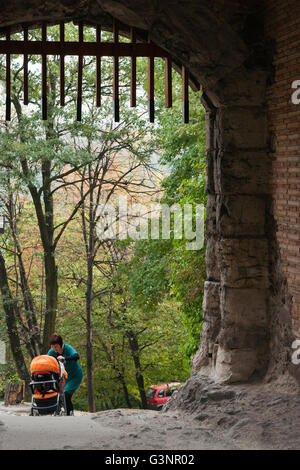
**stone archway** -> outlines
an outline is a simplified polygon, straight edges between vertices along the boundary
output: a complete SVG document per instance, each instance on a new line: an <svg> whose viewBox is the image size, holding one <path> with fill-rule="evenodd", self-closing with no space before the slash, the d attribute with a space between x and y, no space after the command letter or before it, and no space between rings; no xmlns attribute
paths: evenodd
<svg viewBox="0 0 300 470"><path fill-rule="evenodd" d="M194 357L193 372L208 375L217 380L227 382L246 381L256 376L261 377L266 373L271 355L270 344L270 260L269 253L271 234L267 228L269 220L268 159L268 138L265 96L267 84L272 74L270 45L264 36L261 7L250 2L215 0L190 0L184 3L177 1L98 0L93 2L86 0L56 0L42 3L36 0L24 3L14 0L2 8L0 26L15 25L30 21L58 21L64 19L79 19L109 25L111 15L126 23L149 31L151 39L169 51L175 59L186 66L204 87L203 102L207 111L207 190L208 194L207 221L207 280L205 284L204 319L200 350Z"/></svg>

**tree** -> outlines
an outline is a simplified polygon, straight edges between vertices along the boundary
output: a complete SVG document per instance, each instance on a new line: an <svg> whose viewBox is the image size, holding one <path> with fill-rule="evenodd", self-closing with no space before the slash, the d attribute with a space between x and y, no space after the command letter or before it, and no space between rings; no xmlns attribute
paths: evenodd
<svg viewBox="0 0 300 470"><path fill-rule="evenodd" d="M81 280L86 286L85 298L86 308L86 347L89 407L90 411L94 411L95 407L94 399L93 374L92 320L93 300L103 293L101 289L97 294L94 288L94 269L95 265L99 266L99 258L101 259L101 250L105 241L97 233L97 226L103 217L99 209L106 205L117 196L125 193L127 197L136 197L137 193L149 192L149 185L144 173L154 171L148 157L152 143L143 143L144 135L144 129L136 129L135 121L126 119L111 134L110 141L106 135L106 143L100 148L86 135L85 151L94 155L93 163L89 163L86 167L78 171L78 177L76 181L82 202L81 207L81 224L85 250L86 276L81 276ZM126 168L119 169L120 163L120 153L126 151ZM88 200L84 199L87 191L89 195ZM139 143L138 147L133 153L133 148ZM123 133L126 128L126 135ZM97 134L95 133L93 140Z"/></svg>
<svg viewBox="0 0 300 470"><path fill-rule="evenodd" d="M17 330L15 316L16 318L15 311L18 307L11 294L8 282L7 275L4 258L0 250L0 288L5 315L6 322L8 335L16 366L19 377L26 382L27 387L30 381L30 376L27 369L22 350Z"/></svg>
<svg viewBox="0 0 300 470"><path fill-rule="evenodd" d="M157 168L152 159L160 150L160 163L168 169L169 175L163 182L164 196L158 200L169 205L204 202L204 154L203 135L198 133L199 119L203 120L203 112L197 102L189 125L183 125L180 112L179 84L174 74L174 111L163 112L162 68L159 61L156 68L157 97L156 126L151 128L144 119L145 93L138 92L139 107L135 110L126 110L128 63L125 58L121 68L120 87L121 123L111 123L111 64L103 59L102 80L102 104L100 110L94 104L95 61L87 57L84 61L84 102L82 122L73 122L76 115L76 62L66 59L66 106L60 108L58 91L59 61L55 57L48 60L48 121L40 121L40 75L38 58L31 70L30 108L26 111L21 106L21 65L17 60L12 66L14 88L12 92L14 110L12 123L2 126L0 149L1 186L6 192L4 200L10 224L6 242L1 244L3 251L15 322L13 327L22 351L27 351L27 357L48 349L48 338L55 324L62 334L78 345L83 366L88 371L81 390L82 398L87 392L90 412L101 401L103 407L121 404L132 406L139 400L140 406L146 407L145 388L148 382L186 378L189 366L183 361L182 349L189 358L197 346L202 319L201 315L202 287L205 276L204 251L192 252L185 250L185 240L142 240L119 240L98 237L97 228L102 219L97 209L109 203L114 205L120 195L126 195L132 203L151 201L162 193ZM76 28L71 25L66 30L67 39L77 40ZM33 215L28 232L20 221L28 213ZM37 245L35 258L27 244L34 235ZM145 61L139 61L138 80L145 74ZM59 30L48 28L54 40ZM45 313L43 299L44 285L46 292ZM0 68L0 76L4 77L4 70ZM18 194L24 198L21 205ZM184 315L186 328L182 327ZM91 34L87 28L84 34Z"/></svg>
<svg viewBox="0 0 300 470"><path fill-rule="evenodd" d="M56 261L56 251L61 238L69 223L73 220L84 201L89 195L89 190L81 197L64 219L59 221L55 206L58 194L74 183L71 177L95 159L95 152L81 151L70 144L70 139L87 139L91 142L97 140L102 143L102 148L98 155L100 159L109 151L114 152L125 147L134 154L143 152L136 146L142 142L139 138L134 140L132 134L132 124L137 122L137 112L132 112L130 116L126 115L121 125L114 129L108 120L111 105L107 100L103 102L101 110L95 109L92 97L95 81L95 63L87 58L84 63L85 91L87 96L86 109L83 114L83 124L73 123L74 110L76 103L76 62L72 60L67 61L65 74L68 99L63 109L58 106L59 93L57 89L59 70L59 57L47 58L48 86L47 121L40 121L40 106L41 96L40 89L41 77L38 69L34 68L30 75L30 108L25 112L21 105L21 96L22 84L21 75L22 67L18 61L12 64L13 84L12 97L15 113L12 123L4 126L0 145L1 155L1 167L11 174L12 178L19 180L32 199L38 224L44 255L46 302L42 344L42 351L47 352L50 334L54 331L57 311L58 295L58 267ZM102 69L102 94L109 97L111 92L107 90L111 75L111 65L107 64ZM66 32L67 39L78 40L76 27L68 25ZM57 39L59 29L49 28L48 35L53 39ZM144 144L145 154L150 155L152 145ZM4 66L1 67L0 76L4 80ZM35 66L39 65L41 59L34 59ZM120 96L121 103L125 101L125 96ZM37 36L38 32L32 32L32 36ZM142 135L146 135L145 128Z"/></svg>
<svg viewBox="0 0 300 470"><path fill-rule="evenodd" d="M160 163L169 169L169 174L161 184L165 191L161 201L170 205L177 202L183 209L185 204L190 204L194 207L198 204L206 205L205 175L205 111L200 102L200 92L194 93L190 90L189 95L191 112L189 124L183 124L178 110L181 104L179 94L174 101L174 107L169 113L162 109L158 116L159 120L158 135L160 142ZM186 238L184 237L180 240L174 239L170 259L169 281L173 292L177 300L181 303L187 334L187 339L185 347L185 354L190 358L199 348L200 333L202 322L203 285L206 278L205 263L205 244L200 250L192 251L186 250ZM178 77L173 73L173 82L178 88ZM162 73L158 69L158 74Z"/></svg>

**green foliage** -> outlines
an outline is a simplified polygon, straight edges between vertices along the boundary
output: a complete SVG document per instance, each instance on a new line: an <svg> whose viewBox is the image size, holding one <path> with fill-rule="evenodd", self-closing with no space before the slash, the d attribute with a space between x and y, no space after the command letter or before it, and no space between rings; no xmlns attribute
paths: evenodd
<svg viewBox="0 0 300 470"><path fill-rule="evenodd" d="M145 313L153 311L156 307L159 300L164 293L168 292L169 288L169 281L166 275L169 263L168 257L172 245L171 241L167 240L163 241L159 240L140 240L134 244L134 251L133 255L127 263L121 264L117 275L122 276L122 288L127 290L131 304L137 308L143 309Z"/></svg>
<svg viewBox="0 0 300 470"><path fill-rule="evenodd" d="M0 400L4 399L6 384L9 382L13 382L22 383L22 381L19 377L15 372L14 367L12 363L10 363L4 365L0 364Z"/></svg>
<svg viewBox="0 0 300 470"><path fill-rule="evenodd" d="M190 358L198 350L202 318L203 284L206 276L205 269L205 246L199 250L191 251L186 249L187 238L175 239L172 232L171 240L148 240L135 242L134 253L130 263L126 266L128 279L128 289L135 304L151 310L166 295L178 301L184 318L185 338L183 350L186 357ZM190 93L191 109L190 124L182 124L182 117L179 111L181 103L178 94L179 83L178 76L173 73L173 82L175 86L175 96L173 110L163 110L163 90L159 84L158 94L160 98L158 117L159 123L155 131L159 143L160 157L159 162L166 168L169 173L162 182L164 192L161 202L170 205L177 203L183 208L185 204L206 204L205 178L204 110L200 103L199 93ZM156 73L157 83L162 84L162 64L159 63Z"/></svg>
<svg viewBox="0 0 300 470"><path fill-rule="evenodd" d="M54 195L54 222L57 227L64 223L74 204L73 193L64 176L66 169L74 169L76 177L85 166L99 162L103 164L109 154L118 154L126 167L128 157L148 164L149 172L159 167L164 174L162 204L206 204L205 190L204 111L200 103L200 93L190 92L190 124L183 125L181 111L181 83L177 73L173 71L173 109L164 111L164 68L162 59L155 59L156 125L150 125L147 118L146 75L147 60L139 59L137 65L137 77L139 84L137 109L129 109L129 59L120 58L120 89L121 123L112 124L112 60L104 58L102 62L102 104L100 109L95 107L95 58L85 58L83 76L84 103L81 123L75 121L76 113L77 59L66 58L66 106L59 106L59 57L48 58L48 122L41 121L41 78L40 57L33 56L29 79L30 107L22 107L22 77L20 73L20 58L14 56L12 63L14 105L11 124L2 125L0 135L0 191L21 196L22 201L18 225L31 292L40 315L39 326L43 325L45 309L45 276L43 272L43 256L34 207L29 190L31 184L41 193L43 188L43 163L51 162L51 188ZM189 377L190 358L197 351L202 321L202 295L205 276L204 249L192 251L186 249L186 238L174 239L174 219L171 219L171 239L115 241L112 248L126 254L109 276L107 270L95 270L93 290L94 295L93 304L93 329L95 398L97 410L127 406L120 376L123 376L132 407L140 404L134 364L128 340L129 332L137 335L139 343L139 355L145 386L177 379L183 382ZM54 255L58 268L59 297L56 331L79 352L84 373L83 383L73 399L76 409L87 410L85 297L86 293L86 267L80 217L78 213L71 221L57 247ZM22 299L16 280L14 268L17 259L10 230L5 235L5 253L15 294L22 308ZM65 30L66 40L78 40L78 29L71 23ZM1 376L0 395L5 382L14 376L14 369L11 365ZM48 29L48 39L59 40L59 27L52 27ZM99 250L96 261L106 263L111 261L104 250ZM85 40L93 40L95 32L93 28L84 28ZM5 81L5 70L3 60L0 64L0 80ZM30 37L40 39L40 30L30 32ZM25 158L28 166L26 174L22 165ZM109 38L111 33L103 33L103 38ZM153 164L154 154L159 161Z"/></svg>

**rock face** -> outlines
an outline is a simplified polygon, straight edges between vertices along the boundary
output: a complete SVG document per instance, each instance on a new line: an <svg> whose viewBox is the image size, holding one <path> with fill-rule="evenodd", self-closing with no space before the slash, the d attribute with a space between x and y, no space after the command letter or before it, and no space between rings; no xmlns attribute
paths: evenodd
<svg viewBox="0 0 300 470"><path fill-rule="evenodd" d="M196 374L189 379L167 403L163 409L163 414L180 413L183 418L187 416L200 424L202 429L215 435L210 437L213 441L216 435L225 439L237 448L243 447L242 440L246 449L254 448L259 449L291 449L299 447L299 438L300 418L298 410L300 399L297 383L293 377L283 377L271 383L261 382L229 385L219 384L207 377Z"/></svg>
<svg viewBox="0 0 300 470"><path fill-rule="evenodd" d="M275 228L271 214L268 181L268 138L265 99L267 85L272 79L272 44L265 36L263 2L243 2L236 0L188 0L184 2L177 0L154 1L150 0L64 0L48 2L11 0L2 6L0 26L18 25L27 21L37 25L41 20L58 21L64 19L80 19L94 24L111 25L111 14L124 23L149 31L151 39L169 51L177 63L187 65L193 75L203 86L203 103L206 109L207 183L208 202L207 209L207 277L203 307L204 319L200 349L193 360L193 373L205 374L218 381L227 382L248 381L252 377L263 377L272 362L272 371L276 376L276 369L286 367L287 342L291 337L288 313L282 321L282 309L275 300L281 295L281 289L271 289L282 275L274 236Z"/></svg>

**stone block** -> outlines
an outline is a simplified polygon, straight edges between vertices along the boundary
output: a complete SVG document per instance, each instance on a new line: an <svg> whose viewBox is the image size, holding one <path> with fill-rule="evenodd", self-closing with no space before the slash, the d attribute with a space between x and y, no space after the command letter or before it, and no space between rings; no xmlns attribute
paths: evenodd
<svg viewBox="0 0 300 470"><path fill-rule="evenodd" d="M226 328L223 329L221 328L218 338L219 345L226 350L233 350L254 349L261 352L261 355L267 351L267 332L266 327L253 327L245 328L240 325L233 324L231 325L226 325Z"/></svg>
<svg viewBox="0 0 300 470"><path fill-rule="evenodd" d="M215 186L215 157L214 158L215 151L207 151L206 156L205 180L205 186L206 192L208 195L212 195L216 193Z"/></svg>
<svg viewBox="0 0 300 470"><path fill-rule="evenodd" d="M266 151L243 151L229 152L219 151L216 156L214 168L214 184L215 192L221 194L264 194L268 193L268 163Z"/></svg>
<svg viewBox="0 0 300 470"><path fill-rule="evenodd" d="M216 196L214 195L208 195L207 199L206 210L206 215L207 213L206 220L206 233L208 236L211 235L215 235L216 233Z"/></svg>
<svg viewBox="0 0 300 470"><path fill-rule="evenodd" d="M211 281L218 281L220 278L220 273L218 263L218 258L217 254L218 244L219 243L217 239L213 237L208 237L206 245L206 267L207 279Z"/></svg>
<svg viewBox="0 0 300 470"><path fill-rule="evenodd" d="M264 108L259 106L237 106L233 107L229 107L219 108L216 115L216 121L215 121L217 141L217 147L222 150L245 149L266 149L267 145L267 123L266 114Z"/></svg>
<svg viewBox="0 0 300 470"><path fill-rule="evenodd" d="M229 383L244 381L247 381L256 369L257 363L257 353L254 349L234 350L226 350L219 346L217 354L215 370L215 377L217 381Z"/></svg>
<svg viewBox="0 0 300 470"><path fill-rule="evenodd" d="M217 282L206 281L204 284L204 292L203 307L203 311L208 312L219 314L220 308L220 284L221 283Z"/></svg>
<svg viewBox="0 0 300 470"><path fill-rule="evenodd" d="M220 327L220 319L216 317L212 317L211 316L210 321L206 320L203 323L203 324L200 336L201 340L202 346L206 348L208 353L209 351L211 354L213 350L213 346L219 333ZM204 338L205 340L205 347L204 344Z"/></svg>
<svg viewBox="0 0 300 470"><path fill-rule="evenodd" d="M268 241L264 239L249 238L251 239L221 239L217 245L218 254L217 255L221 281L224 286L239 288L248 287L261 289L269 286L268 259Z"/></svg>
<svg viewBox="0 0 300 470"><path fill-rule="evenodd" d="M229 325L236 326L241 329L245 329L257 331L257 328L264 328L267 323L267 289L236 289L224 286L221 288L220 305L221 317L223 325Z"/></svg>
<svg viewBox="0 0 300 470"><path fill-rule="evenodd" d="M265 102L265 91L267 76L267 72L264 70L248 70L247 73L243 67L239 69L235 69L234 74L234 87L233 84L233 78L232 74L221 79L215 84L215 86L207 91L207 95L215 107L226 106L250 106L248 105L259 106Z"/></svg>
<svg viewBox="0 0 300 470"><path fill-rule="evenodd" d="M264 196L232 195L228 195L224 196L217 196L216 215L216 225L217 233L224 237L237 236L249 236L253 235L257 236L261 236L265 234L265 212L266 202Z"/></svg>

